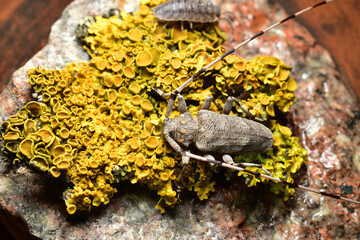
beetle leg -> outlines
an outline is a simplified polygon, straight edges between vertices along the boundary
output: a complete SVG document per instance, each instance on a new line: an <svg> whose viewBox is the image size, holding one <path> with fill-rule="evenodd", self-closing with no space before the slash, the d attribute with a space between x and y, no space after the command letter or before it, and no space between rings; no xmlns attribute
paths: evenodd
<svg viewBox="0 0 360 240"><path fill-rule="evenodd" d="M210 155L212 157L206 157L194 154L190 153L192 152L186 151L185 150L184 155L194 159L210 163L211 164L220 165L223 163L220 161L216 160Z"/></svg>
<svg viewBox="0 0 360 240"><path fill-rule="evenodd" d="M233 105L233 102L235 102L239 107L249 118L253 120L256 117L254 116L244 108L241 105L233 96L229 96L226 101L224 105L223 111L223 115L224 114L228 115L232 109Z"/></svg>
<svg viewBox="0 0 360 240"><path fill-rule="evenodd" d="M207 154L203 156L206 157L204 158L210 159L214 161L215 161L215 159L212 155L208 154ZM215 164L211 163L209 164L212 166Z"/></svg>
<svg viewBox="0 0 360 240"><path fill-rule="evenodd" d="M326 190L320 189L320 190L307 187L296 183L292 183L282 180L279 179L272 176L265 175L261 173L248 170L240 167L225 163L216 160L212 160L198 155L192 154L191 153L186 151L185 154L187 156L200 161L208 162L220 165L220 166L235 170L242 172L248 173L258 177L260 177L289 186L291 188L296 188L315 193L325 196L343 200L358 204L360 204L360 201L358 201L340 196L340 195L330 193L325 191Z"/></svg>
<svg viewBox="0 0 360 240"><path fill-rule="evenodd" d="M271 173L260 164L252 163L237 163L234 165L239 166L244 168L247 167L256 167L262 169L267 175L272 176Z"/></svg>
<svg viewBox="0 0 360 240"><path fill-rule="evenodd" d="M182 157L182 161L183 167L179 175L178 180L178 186L182 181L183 175L187 166L188 166L190 159L190 157L183 155Z"/></svg>
<svg viewBox="0 0 360 240"><path fill-rule="evenodd" d="M177 194L177 198L180 199L180 192L182 191L182 187L181 185L185 170L189 163L190 157L186 155L186 153L176 141L171 137L169 133L164 133L164 137L174 150L182 155L182 159L183 167L179 175L177 182L177 188L176 190Z"/></svg>
<svg viewBox="0 0 360 240"><path fill-rule="evenodd" d="M162 26L161 31L162 32L165 30L169 22L164 22L166 23Z"/></svg>
<svg viewBox="0 0 360 240"><path fill-rule="evenodd" d="M232 109L233 103L234 101L238 106L251 120L255 120L259 122L264 122L264 120L256 117L243 107L241 105L237 99L235 97L229 96L224 105L223 110L223 114L224 114L228 115Z"/></svg>
<svg viewBox="0 0 360 240"><path fill-rule="evenodd" d="M175 101L178 95L177 93L165 93L159 89L158 88L150 87L153 92L154 92L164 99L169 99L168 102L166 114L165 118L167 119L172 111L173 107L175 103Z"/></svg>
<svg viewBox="0 0 360 240"><path fill-rule="evenodd" d="M169 93L165 93L159 89L154 87L150 87L152 91L164 99L168 99L169 98L171 94Z"/></svg>
<svg viewBox="0 0 360 240"><path fill-rule="evenodd" d="M201 107L202 110L208 110L210 108L212 99L214 97L210 96L207 96L207 97Z"/></svg>
<svg viewBox="0 0 360 240"><path fill-rule="evenodd" d="M177 190L176 188L177 194L177 198L179 201L180 197L180 194L182 190L182 186L181 184L183 179L184 173L189 163L190 159L190 157L183 155L182 154L182 159L183 167L181 171L177 180Z"/></svg>
<svg viewBox="0 0 360 240"><path fill-rule="evenodd" d="M187 106L185 101L182 95L178 94L178 109L181 114L182 114L186 112L187 112Z"/></svg>
<svg viewBox="0 0 360 240"><path fill-rule="evenodd" d="M267 175L272 176L271 173L260 164L254 163L234 163L233 159L230 155L226 154L222 156L223 161L227 164L237 166L244 167L242 168L249 167L256 167L262 169Z"/></svg>
<svg viewBox="0 0 360 240"><path fill-rule="evenodd" d="M226 154L222 156L223 161L228 164L235 165L235 164L232 157L230 155Z"/></svg>
<svg viewBox="0 0 360 240"><path fill-rule="evenodd" d="M178 143L171 137L169 133L164 132L163 134L168 143L169 143L174 150L182 155L184 155L184 151Z"/></svg>
<svg viewBox="0 0 360 240"><path fill-rule="evenodd" d="M197 156L195 155L194 155L189 152L185 152L183 156L182 154L182 161L183 167L181 171L177 180L177 190L176 188L177 194L177 198L179 201L180 197L180 193L182 192L182 182L185 171L188 165L190 160L190 156ZM204 156L205 158L210 160L211 161L210 164L212 165L221 163L217 161L216 161L214 157L213 156L208 154Z"/></svg>
<svg viewBox="0 0 360 240"><path fill-rule="evenodd" d="M218 109L218 110L222 110L223 108L212 96L208 96L205 100L203 104L202 105L201 109L203 110L207 110L209 109L211 105L211 101L215 104Z"/></svg>

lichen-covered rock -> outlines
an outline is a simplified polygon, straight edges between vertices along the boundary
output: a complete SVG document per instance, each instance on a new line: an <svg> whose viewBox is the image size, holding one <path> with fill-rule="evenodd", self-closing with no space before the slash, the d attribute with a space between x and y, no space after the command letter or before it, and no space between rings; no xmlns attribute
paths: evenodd
<svg viewBox="0 0 360 240"><path fill-rule="evenodd" d="M179 238L186 239L195 238L254 238L314 238L320 233L325 238L355 238L359 231L358 206L318 197L310 193L297 193L287 202L268 191L269 185L248 189L237 178L229 182L219 180L214 192L205 203L186 195L181 205L162 216L153 209L156 201L144 187L122 184L118 187L119 191L107 207L101 207L87 216L67 217L61 197L66 186L59 185L60 180L47 180L45 176L30 172L28 168L21 167L17 169L9 166L9 159L1 158L1 205L8 211L20 213L26 221L32 234L46 239L57 238L130 238L160 239ZM313 47L313 39L301 28L294 23L278 28L279 36L272 32L255 42L263 47L248 46L242 50L242 55L249 59L249 53L277 56L296 70L294 76L300 89L296 94L298 101L289 115L288 125L296 134L309 152L309 168L312 175L303 177L300 181L310 181L310 185L320 187L327 183L331 191L341 190L351 198L359 198L359 173L350 169L352 156L356 166L356 148L359 144L359 131L356 119L356 100L349 97L342 83L337 80L333 62L319 46ZM61 177L65 171L73 166L72 157L67 150L75 146L93 144L90 139L80 143L66 123L72 113L58 105L54 121L51 115L39 115L40 108L33 101L13 120L16 125L19 118L27 120L21 122L24 132L10 131L6 138L14 142L25 136L19 144L7 145L16 155L19 148L21 154L31 160L54 177ZM129 96L129 105L120 110L127 116L135 117L130 108L135 107L145 115L159 109L150 98L142 99L143 87L136 81L123 88L124 79L132 79L140 74L135 65L123 66L128 61L122 53L115 55L113 64L109 69L106 61L97 61L93 63L97 70L105 69L118 74L103 76L100 80L100 86L106 90L99 92L99 96L114 104L121 95ZM125 162L140 167L147 166L146 156L156 150L161 144L157 134L151 135L142 130L152 129L152 124L144 124L144 129L140 129L139 136L129 138L126 142L132 153L141 147L146 149L142 156L130 155ZM64 17L69 13L95 11L94 4L106 6L107 10L116 6L114 1L75 1L65 12ZM225 65L234 64L232 68L221 74L230 74L216 85L217 89L226 93L223 87L232 83L228 79L245 80L234 77L246 67L243 61L233 64L236 59L233 55L224 61ZM144 54L131 62L142 68L149 68L149 63L162 61L158 49L139 50ZM119 180L140 179L149 175L144 170L131 176L123 165L116 164L114 168ZM262 112L270 116L278 114L270 105L272 100L262 94L252 98L253 105L265 106ZM271 18L277 7L267 8L261 0L253 3L242 3L241 10L260 12L255 6L261 6L262 14L267 13ZM275 146L291 134L289 128L274 123ZM169 69L176 72L181 69L184 60L166 55ZM138 41L144 34L133 29L127 33L131 41ZM158 86L172 86L173 74L162 77L158 71L162 83ZM98 161L89 161L86 168L76 168L79 173L88 174L87 167L98 167ZM172 168L160 174L159 178L166 182L174 173ZM176 30L169 35L180 42L184 40L184 33ZM280 70L279 79L288 79L288 68L285 64ZM38 128L36 117L58 131L54 132L45 127ZM292 91L296 88L296 83L290 79L282 88ZM23 71L22 79L27 77L25 72L37 65L35 57ZM50 102L57 89L47 88L49 94L41 97ZM233 38L237 40L243 38L241 28L247 25L243 18L239 31ZM14 109L2 110L2 117L7 120L10 113L15 113L16 105ZM187 97L201 102L201 95L193 91ZM193 188L201 193L199 197L209 194L199 184ZM240 16L240 4L232 7L236 17ZM272 63L278 60L266 57L261 63ZM1 97L11 104L11 98L5 92ZM51 160L38 153L50 151ZM66 69L81 68L82 64L72 64ZM67 211L71 213L77 209L69 203ZM281 108L287 110L290 105L280 101ZM189 87L201 88L201 80ZM164 195L172 185L164 184L164 191ZM264 21L258 27L268 26L270 22ZM256 85L250 77L247 86ZM67 142L66 147L52 142ZM71 192L66 190L64 196L67 200ZM74 30L75 24L71 19L71 23L69 29ZM200 57L206 61L208 56L203 53ZM55 69L38 63L41 68ZM326 82L321 78L326 73L328 77ZM336 145L332 144L331 137L335 137ZM100 15L106 10L102 9L95 15ZM215 188L209 182L208 189ZM329 86L325 91L322 84ZM205 172L203 165L198 169ZM47 46L44 51L56 45ZM25 91L18 96L26 96ZM324 100L332 102L324 105ZM247 29L255 32L260 29ZM56 103L52 102L51 111ZM162 104L163 111L167 104ZM285 157L288 152L281 152ZM100 183L105 178L99 177ZM25 106L24 102L17 107ZM30 119L26 114L33 115ZM101 198L94 203L100 203ZM190 111L195 112L194 106ZM83 79L81 73L78 78Z"/></svg>
<svg viewBox="0 0 360 240"><path fill-rule="evenodd" d="M167 107L165 100L157 100L149 87L156 87L167 92L171 92L190 76L225 52L221 44L225 38L215 24L195 24L193 29L180 31L176 25L165 28L164 24L157 21L149 8L155 5L142 5L139 10L131 14L121 11L117 15L106 18L99 16L87 27L88 35L82 40L91 58L89 63L73 63L60 70L48 70L36 68L28 70L29 82L38 95L40 103L32 101L3 123L4 152L9 154L17 162L25 162L34 167L72 184L65 197L68 213L73 214L78 210L91 210L92 206L108 204L116 191L114 183L126 179L134 183L146 184L150 188L157 191L160 198L157 208L164 212L167 206L174 206L177 201L176 193L177 179L181 169L180 155L173 151L161 138L161 123ZM247 61L235 55L231 55L215 65L213 69L188 86L182 93L185 98L197 102L188 106L191 114L196 115L207 96L212 95L217 102L224 103L229 95L238 96L245 93L249 96L242 99L242 105L255 116L267 120L270 129L274 131L276 143L268 152L261 154L247 154L235 156L235 162L261 163L272 176L293 183L293 176L307 159L306 151L300 146L297 138L292 136L290 129L280 125L275 115L275 108L287 113L295 98L293 92L296 88L296 83L290 76L291 68L275 57L258 57ZM190 190L194 190L201 200L208 198L210 192L214 191L213 168L208 164L194 162L183 175L182 185ZM295 191L291 189L278 184L271 187L276 193L284 192L286 201ZM248 174L239 173L239 176L245 176L248 186L255 186L262 179ZM26 121L37 122L36 127L31 128L31 135L24 127ZM246 116L242 110L238 109L231 112L231 115ZM259 168L248 166L248 170L265 172ZM113 168L123 170L119 179L117 172L113 173ZM178 112L174 110L169 117L178 116ZM231 179L229 173L226 178ZM287 129L286 133L281 129Z"/></svg>

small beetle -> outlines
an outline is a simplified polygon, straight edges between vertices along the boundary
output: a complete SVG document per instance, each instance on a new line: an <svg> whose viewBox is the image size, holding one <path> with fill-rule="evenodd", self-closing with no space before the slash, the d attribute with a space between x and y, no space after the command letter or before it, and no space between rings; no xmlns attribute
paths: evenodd
<svg viewBox="0 0 360 240"><path fill-rule="evenodd" d="M255 121L247 119L229 115L234 101L251 119L261 120L256 118L240 105L240 103L233 97L229 97L225 103L223 108L214 100L212 96L208 96L204 102L195 120L187 110L186 102L180 94L178 97L178 107L181 115L173 119L167 118L164 120L162 133L169 144L178 152L182 155L183 168L182 173L188 164L190 157L185 150L193 145L199 150L204 153L215 153L224 154L223 157L224 162L233 165L233 160L229 154L261 153L267 151L273 144L272 132L265 126ZM211 102L215 102L216 107L223 110L223 114L219 114L208 110L210 108ZM240 163L241 166L253 166L261 168L269 175L271 174L259 164L247 163ZM167 95L158 89L153 89L156 93L165 98ZM211 163L214 159L210 154L206 155ZM182 174L179 175L179 183L182 178Z"/></svg>
<svg viewBox="0 0 360 240"><path fill-rule="evenodd" d="M234 116L228 115L231 110L233 100L237 101L234 97L229 97L223 110L223 114L218 114L209 110L210 104L212 97L210 96L207 98L197 116L195 120L186 109L186 104L183 97L179 95L179 110L181 115L173 119L168 118L163 125L163 133L168 142L170 142L174 149L181 147L188 148L194 144L199 151L206 153L214 152L224 154L262 153L268 150L273 144L272 132L266 127L258 122ZM173 143L173 139L179 145L177 146Z"/></svg>
<svg viewBox="0 0 360 240"><path fill-rule="evenodd" d="M242 163L234 164L233 159L228 154L261 153L266 151L273 145L272 133L267 127L253 120L261 121L253 116L241 106L239 102L233 97L229 97L224 105L223 114L219 114L208 110L212 100L219 109L222 107L210 96L207 98L197 116L195 120L187 110L186 104L184 99L180 94L182 90L196 78L208 70L217 63L251 41L283 23L298 16L299 15L334 0L326 0L299 11L270 26L242 42L198 71L171 94L161 92L162 90L151 88L164 99L170 96L167 108L165 119L163 123L163 135L166 140L176 151L182 155L183 168L178 179L178 194L181 188L181 182L184 171L189 162L190 158L245 172L287 185L292 188L297 188L330 197L360 204L358 201L323 191L322 189L318 190L285 181L272 177L270 173L259 164L247 163ZM234 101L252 120L232 116L227 115L231 110ZM173 119L169 118L176 100L178 97L178 105L181 115ZM191 145L195 145L197 149L206 154L204 157L186 151ZM244 169L247 166L251 166L261 168L267 175ZM206 153L215 153L225 154L222 158L224 162L217 160L212 156Z"/></svg>

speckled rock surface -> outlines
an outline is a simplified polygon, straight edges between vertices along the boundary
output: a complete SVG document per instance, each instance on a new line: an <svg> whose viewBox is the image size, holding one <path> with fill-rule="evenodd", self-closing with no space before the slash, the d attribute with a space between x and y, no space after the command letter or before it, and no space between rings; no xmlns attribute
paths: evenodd
<svg viewBox="0 0 360 240"><path fill-rule="evenodd" d="M12 160L0 153L0 204L2 212L18 218L6 221L19 231L28 231L34 236L44 239L360 239L360 206L323 197L311 193L298 191L288 202L284 202L281 196L275 195L268 190L266 185L249 189L238 180L228 182L219 178L215 191L206 202L198 200L195 195L185 193L181 204L162 215L154 207L158 200L156 194L141 186L128 184L118 185L118 192L107 206L95 209L90 213L68 216L61 192L67 187L56 180L37 173L26 167L14 168L9 164ZM288 114L284 115L284 121L301 140L303 145L309 151L309 164L298 176L299 183L316 188L324 187L329 191L343 194L347 197L360 200L360 105L343 84L344 78L338 71L327 51L320 47L305 29L294 22L289 22L249 44L236 53L247 59L259 54L276 56L293 67L292 77L298 81L297 102ZM74 32L77 23L86 16L105 13L119 3L115 0L76 0L65 10L61 19L54 24L48 45L36 55L22 68L15 72L8 87L0 96L1 105L0 110L1 122L31 99L31 89L27 81L27 70L36 66L45 67L51 69L63 67L69 61L88 61L88 56L76 42ZM222 8L234 12L234 26L237 32L231 38L235 41L227 45L235 44L285 16L279 6L263 0L222 3ZM226 22L220 22L224 30L230 28ZM318 11L325 11L325 6Z"/></svg>

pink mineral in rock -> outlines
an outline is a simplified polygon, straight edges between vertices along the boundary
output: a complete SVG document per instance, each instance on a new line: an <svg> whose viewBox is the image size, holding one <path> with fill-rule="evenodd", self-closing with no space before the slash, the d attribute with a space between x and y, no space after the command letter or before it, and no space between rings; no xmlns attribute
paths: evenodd
<svg viewBox="0 0 360 240"><path fill-rule="evenodd" d="M32 235L45 239L245 239L356 239L360 237L360 206L320 196L309 192L298 191L285 203L281 197L270 192L267 185L248 189L238 178L230 182L219 179L215 191L208 200L200 201L193 195L185 194L183 201L173 210L168 211L162 216L154 207L158 199L155 195L141 186L126 184L119 185L118 193L107 206L95 209L91 213L68 216L61 194L67 188L56 180L34 172L25 167L15 169L10 164L11 160L1 153L0 168L0 203L2 210L12 216L20 216L22 223L18 222L14 226L25 226ZM298 177L299 183L318 189L323 187L328 191L341 194L349 198L360 200L360 129L359 124L360 110L356 97L351 95L343 83L343 77L337 70L335 64L326 50L316 44L315 40L305 29L292 21L257 39L235 53L247 59L259 54L276 56L288 65L293 66L292 76L298 82L298 89L295 94L298 100L285 117L289 126L309 153L308 167L301 172ZM36 55L22 68L15 72L7 88L0 96L0 115L2 121L31 99L31 90L27 80L27 70L36 66L45 67L51 69L63 67L69 61L88 61L88 56L76 42L74 32L77 23L86 16L105 13L119 3L115 0L75 0L64 12L60 20L53 26L48 45ZM234 45L284 17L284 11L276 4L264 0L244 1L229 1L221 3L222 9L234 12L233 24L236 30L232 38L235 42L227 43L227 47ZM221 27L231 33L228 24L221 22ZM318 11L326 11L325 5Z"/></svg>

